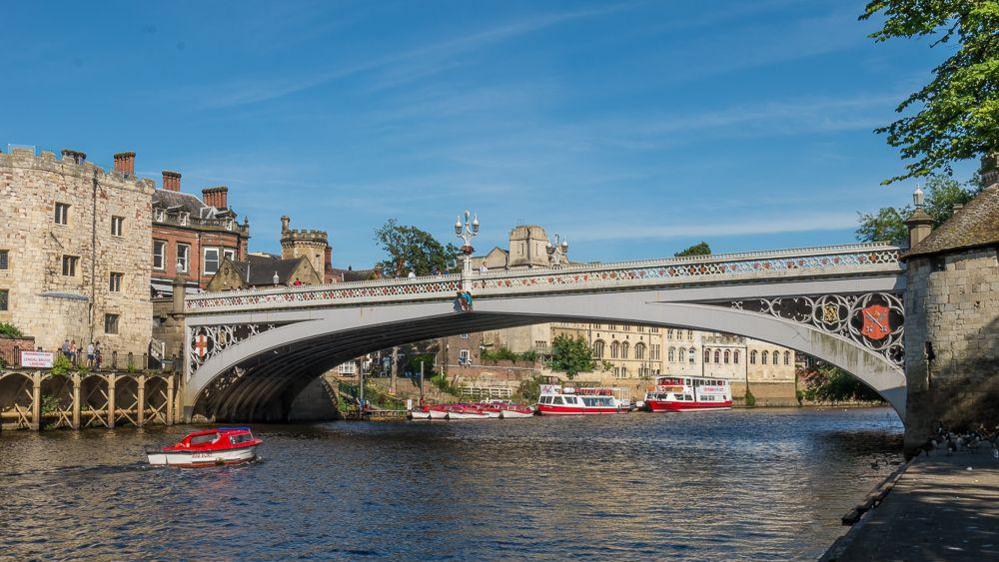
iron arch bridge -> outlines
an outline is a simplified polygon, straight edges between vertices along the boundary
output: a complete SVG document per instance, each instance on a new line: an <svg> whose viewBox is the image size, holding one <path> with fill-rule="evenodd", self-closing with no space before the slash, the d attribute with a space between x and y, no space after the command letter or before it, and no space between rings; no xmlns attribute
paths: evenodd
<svg viewBox="0 0 999 562"><path fill-rule="evenodd" d="M182 399L186 419L197 413L221 420L283 420L294 398L310 381L340 363L375 350L426 339L547 322L629 323L722 332L759 339L802 352L846 369L884 397L904 420L906 387L903 365L904 285L898 247L879 243L537 269L371 281L315 286L188 295L185 304L185 372ZM474 294L474 310L462 311L455 302L459 290Z"/></svg>

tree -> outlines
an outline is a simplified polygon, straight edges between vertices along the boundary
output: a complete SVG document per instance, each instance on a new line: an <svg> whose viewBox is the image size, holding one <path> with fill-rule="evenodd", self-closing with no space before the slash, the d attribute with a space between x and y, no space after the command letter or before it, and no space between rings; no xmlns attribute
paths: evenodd
<svg viewBox="0 0 999 562"><path fill-rule="evenodd" d="M800 376L806 387L803 397L812 400L827 402L833 402L857 400L868 401L883 401L878 393L864 384L860 380L841 369L825 363L819 363L814 370L805 371Z"/></svg>
<svg viewBox="0 0 999 562"><path fill-rule="evenodd" d="M695 256L706 255L711 255L711 250L709 245L706 242L703 241L679 252L675 253L675 257Z"/></svg>
<svg viewBox="0 0 999 562"><path fill-rule="evenodd" d="M443 245L429 233L413 226L399 225L395 219L390 219L380 228L376 230L375 239L387 254L388 258L378 263L375 267L387 277L402 277L413 271L417 275L428 275L438 272L446 272L453 268L458 254L458 249L451 243Z"/></svg>
<svg viewBox="0 0 999 562"><path fill-rule="evenodd" d="M551 358L548 365L554 370L565 372L571 380L577 373L595 370L596 365L590 347L582 337L573 338L563 335L559 335L553 340Z"/></svg>
<svg viewBox="0 0 999 562"><path fill-rule="evenodd" d="M955 206L965 204L976 196L981 190L977 176L963 185L952 178L940 175L931 175L926 182L926 197L924 210L934 219L934 228L949 219L953 214ZM903 245L908 239L908 230L905 223L913 209L907 205L902 207L883 207L876 214L860 213L859 225L855 233L858 239L865 242L886 241Z"/></svg>
<svg viewBox="0 0 999 562"><path fill-rule="evenodd" d="M898 114L915 111L875 131L887 135L887 144L900 149L902 158L915 160L905 166L907 172L881 182L887 184L907 178L923 176L942 169L950 173L952 162L991 153L999 147L999 40L995 31L999 28L999 2L991 0L870 0L860 20L867 20L877 15L884 18L882 28L869 36L877 42L884 42L893 38L935 36L930 48L943 44L953 45L951 56L935 68L933 80L904 100L895 108Z"/></svg>

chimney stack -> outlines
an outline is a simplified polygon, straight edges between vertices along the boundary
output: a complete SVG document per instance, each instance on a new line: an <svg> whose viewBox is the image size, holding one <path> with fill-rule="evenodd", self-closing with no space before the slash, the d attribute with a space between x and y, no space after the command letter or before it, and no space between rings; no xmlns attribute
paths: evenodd
<svg viewBox="0 0 999 562"><path fill-rule="evenodd" d="M288 232L290 224L290 217L286 216L282 216L280 220L281 220L282 228L282 233L284 233Z"/></svg>
<svg viewBox="0 0 999 562"><path fill-rule="evenodd" d="M114 154L114 170L128 176L134 176L135 152L123 152Z"/></svg>
<svg viewBox="0 0 999 562"><path fill-rule="evenodd" d="M69 160L76 164L83 164L86 159L86 153L69 149L63 149L61 152L64 160Z"/></svg>
<svg viewBox="0 0 999 562"><path fill-rule="evenodd" d="M179 172L164 170L162 173L162 187L164 190L178 192L180 191L180 181L181 175Z"/></svg>
<svg viewBox="0 0 999 562"><path fill-rule="evenodd" d="M994 152L984 156L981 160L981 164L980 173L982 188L987 189L995 185L999 185L999 152Z"/></svg>
<svg viewBox="0 0 999 562"><path fill-rule="evenodd" d="M219 186L215 187L206 188L202 190L204 203L217 209L222 210L227 209L227 186Z"/></svg>

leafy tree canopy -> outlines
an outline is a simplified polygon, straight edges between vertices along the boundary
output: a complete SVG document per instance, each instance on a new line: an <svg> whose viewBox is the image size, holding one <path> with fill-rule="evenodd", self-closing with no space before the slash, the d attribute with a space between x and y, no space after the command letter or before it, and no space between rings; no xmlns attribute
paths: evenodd
<svg viewBox="0 0 999 562"><path fill-rule="evenodd" d="M933 70L933 80L898 104L896 112L907 115L875 131L887 135L887 143L899 149L904 159L915 160L905 165L906 173L884 180L885 184L912 177L924 176L941 169L950 172L952 162L984 155L999 149L999 33L999 0L871 0L860 19L883 18L883 27L869 37L881 43L893 38L935 36L930 48L943 44L949 47L950 56Z"/></svg>
<svg viewBox="0 0 999 562"><path fill-rule="evenodd" d="M940 225L952 216L956 205L964 205L977 195L981 190L977 177L963 185L949 176L933 175L926 182L924 210L933 218L935 227ZM910 205L899 207L883 207L876 213L860 213L856 235L859 240L867 242L886 241L898 244L905 244L908 239L908 230L904 222L914 210Z"/></svg>
<svg viewBox="0 0 999 562"><path fill-rule="evenodd" d="M582 337L571 338L561 334L553 340L551 358L548 365L555 371L565 372L570 379L580 372L594 371L596 365L590 347Z"/></svg>
<svg viewBox="0 0 999 562"><path fill-rule="evenodd" d="M709 255L712 253L709 245L706 242L702 241L701 242L674 254L677 257Z"/></svg>
<svg viewBox="0 0 999 562"><path fill-rule="evenodd" d="M459 250L451 243L443 245L429 233L413 226L399 225L395 219L391 219L375 232L375 239L389 256L375 267L387 277L404 277L411 271L418 275L430 275L436 272L446 272L454 268Z"/></svg>

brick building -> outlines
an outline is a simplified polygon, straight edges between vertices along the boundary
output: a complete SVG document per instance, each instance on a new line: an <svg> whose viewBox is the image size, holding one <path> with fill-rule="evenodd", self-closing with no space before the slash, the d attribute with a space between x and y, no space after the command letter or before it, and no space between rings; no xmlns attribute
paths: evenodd
<svg viewBox="0 0 999 562"><path fill-rule="evenodd" d="M0 322L11 322L24 333L35 337L37 347L55 350L68 338L84 346L87 341L99 341L107 358L132 354L138 357L147 352L151 334L150 257L153 181L134 177L134 153L117 153L113 170L106 171L87 161L83 152L64 150L60 159L46 150L37 155L34 148L13 148L9 154L0 153L0 237Z"/></svg>
<svg viewBox="0 0 999 562"><path fill-rule="evenodd" d="M179 277L184 281L186 292L203 290L226 258L236 261L245 259L248 253L249 225L245 217L242 224L237 222L237 213L228 205L228 190L226 186L209 187L202 190L202 198L181 191L181 173L163 170L162 189L155 190L152 199L152 293L165 296L172 294L173 279Z"/></svg>

